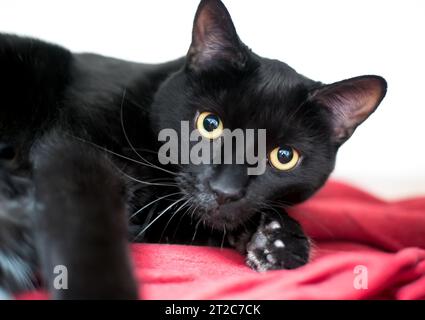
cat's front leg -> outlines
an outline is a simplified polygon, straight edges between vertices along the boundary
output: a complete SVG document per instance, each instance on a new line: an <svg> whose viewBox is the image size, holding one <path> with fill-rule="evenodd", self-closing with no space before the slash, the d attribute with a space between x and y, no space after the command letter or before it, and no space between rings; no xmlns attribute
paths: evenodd
<svg viewBox="0 0 425 320"><path fill-rule="evenodd" d="M127 220L125 212L125 185L115 168L105 154L81 142L67 141L66 137L56 136L44 140L34 151L34 173L37 208L35 217L37 246L45 285L55 299L134 299L138 298L136 284L133 278L129 256L127 237Z"/></svg>
<svg viewBox="0 0 425 320"><path fill-rule="evenodd" d="M33 232L30 218L32 209L33 199L31 192L32 186L29 180L24 178L14 176L0 168L0 300L10 297L13 294L32 289L37 285L36 272L37 261L33 238Z"/></svg>
<svg viewBox="0 0 425 320"><path fill-rule="evenodd" d="M269 270L288 269L293 269L301 266L307 263L309 259L310 249L310 241L303 231L299 223L287 215L287 213L270 210L260 214L258 226L251 231L244 231L233 237L230 242L240 251L243 251L246 256L246 263L253 269L262 272Z"/></svg>

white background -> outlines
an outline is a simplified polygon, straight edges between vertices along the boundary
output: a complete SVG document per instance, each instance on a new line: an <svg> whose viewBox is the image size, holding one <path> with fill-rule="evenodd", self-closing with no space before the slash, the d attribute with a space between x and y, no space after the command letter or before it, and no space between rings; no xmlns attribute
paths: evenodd
<svg viewBox="0 0 425 320"><path fill-rule="evenodd" d="M242 40L260 55L284 61L308 77L328 83L363 74L380 74L389 81L389 93L379 110L357 131L353 137L340 151L335 177L354 183L387 198L399 198L420 194L425 195L425 104L424 100L425 74L425 1L419 0L391 1L387 0L325 1L239 0L225 0ZM185 55L190 42L192 23L198 0L122 0L110 1L102 0L46 1L0 0L0 31L33 36L61 44L75 51L88 51L143 62L161 62Z"/></svg>

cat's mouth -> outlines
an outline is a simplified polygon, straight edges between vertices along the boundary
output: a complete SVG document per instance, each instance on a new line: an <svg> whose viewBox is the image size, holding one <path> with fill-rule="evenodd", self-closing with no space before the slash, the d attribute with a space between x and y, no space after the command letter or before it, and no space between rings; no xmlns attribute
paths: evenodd
<svg viewBox="0 0 425 320"><path fill-rule="evenodd" d="M238 228L249 220L254 213L254 205L245 197L232 201L222 202L218 201L217 196L207 188L205 183L199 182L195 183L187 178L189 177L181 175L177 181L180 185L180 191L189 196L191 200L191 205L196 209L193 214L202 222L212 228L223 231L223 229L230 230Z"/></svg>
<svg viewBox="0 0 425 320"><path fill-rule="evenodd" d="M253 214L253 210L249 207L246 200L242 199L240 200L220 205L216 203L211 206L205 204L200 206L196 213L197 217L210 227L219 230L232 230L237 228L244 224Z"/></svg>

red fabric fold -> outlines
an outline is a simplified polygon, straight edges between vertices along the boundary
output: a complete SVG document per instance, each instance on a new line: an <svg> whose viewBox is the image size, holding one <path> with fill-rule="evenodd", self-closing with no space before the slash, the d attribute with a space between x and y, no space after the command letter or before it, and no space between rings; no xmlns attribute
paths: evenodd
<svg viewBox="0 0 425 320"><path fill-rule="evenodd" d="M307 202L292 209L289 213L302 224L306 232L314 241L312 261L305 266L296 270L273 271L261 274L254 272L245 266L243 257L232 250L202 247L167 245L132 245L135 272L137 280L141 283L140 295L145 299L425 299L425 198L419 198L394 202L383 201L365 192L338 182L329 182L317 195ZM363 270L361 274L364 284L366 272L368 288L356 286L359 274L354 269L359 266ZM21 295L19 299L36 299L47 298L42 292Z"/></svg>

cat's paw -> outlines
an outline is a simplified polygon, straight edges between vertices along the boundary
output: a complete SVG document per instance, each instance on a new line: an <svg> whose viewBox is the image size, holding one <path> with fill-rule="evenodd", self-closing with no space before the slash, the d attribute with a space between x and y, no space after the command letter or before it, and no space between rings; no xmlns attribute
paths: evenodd
<svg viewBox="0 0 425 320"><path fill-rule="evenodd" d="M276 220L272 220L258 228L247 245L247 249L246 264L258 272L264 272L269 270L288 269L293 269L302 266L308 262L310 249L310 243L308 238L302 233L298 234L298 227L294 231L292 223L287 224Z"/></svg>

